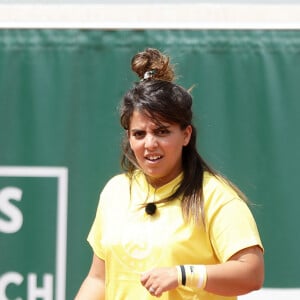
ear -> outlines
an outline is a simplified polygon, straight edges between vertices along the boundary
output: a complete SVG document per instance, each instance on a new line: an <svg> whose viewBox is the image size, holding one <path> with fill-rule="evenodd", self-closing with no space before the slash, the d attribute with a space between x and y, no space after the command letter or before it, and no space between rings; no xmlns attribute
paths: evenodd
<svg viewBox="0 0 300 300"><path fill-rule="evenodd" d="M187 146L189 144L192 132L192 127L193 126L189 125L184 129L184 137L183 146Z"/></svg>

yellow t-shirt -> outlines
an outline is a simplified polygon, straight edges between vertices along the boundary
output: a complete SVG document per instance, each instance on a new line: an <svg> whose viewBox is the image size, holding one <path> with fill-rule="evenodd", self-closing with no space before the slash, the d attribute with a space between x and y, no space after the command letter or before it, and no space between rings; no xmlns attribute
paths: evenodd
<svg viewBox="0 0 300 300"><path fill-rule="evenodd" d="M140 172L136 172L130 188L130 181L125 174L117 175L110 180L102 191L95 219L88 237L89 242L95 254L105 261L106 275L105 300L147 300L156 299L140 284L140 274L155 267L164 267L185 264L216 264L225 261L238 251L250 246L257 245L262 246L256 224L248 207L226 183L207 173L204 174L204 206L206 229L202 225L188 224L183 220L179 198L166 204L158 205L156 213L150 217L140 205L146 203L156 201L170 195L180 182L182 178L182 174L167 184L156 190L147 183L144 175ZM210 300L233 300L237 297L224 297L205 292L198 289L191 289L183 286L179 287L171 291L163 293L160 300L197 300L201 299Z"/></svg>

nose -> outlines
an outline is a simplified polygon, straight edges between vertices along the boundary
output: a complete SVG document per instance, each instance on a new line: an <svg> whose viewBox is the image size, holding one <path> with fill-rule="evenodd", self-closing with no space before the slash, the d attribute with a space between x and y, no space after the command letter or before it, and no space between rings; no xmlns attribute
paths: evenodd
<svg viewBox="0 0 300 300"><path fill-rule="evenodd" d="M147 149L154 149L158 146L157 139L153 134L147 134L145 138L145 142L144 147Z"/></svg>

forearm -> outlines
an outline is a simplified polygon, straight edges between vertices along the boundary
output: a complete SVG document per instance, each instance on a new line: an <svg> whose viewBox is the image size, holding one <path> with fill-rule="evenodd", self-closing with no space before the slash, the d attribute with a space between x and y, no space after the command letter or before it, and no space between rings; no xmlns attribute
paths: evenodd
<svg viewBox="0 0 300 300"><path fill-rule="evenodd" d="M83 282L75 298L75 300L100 300L105 299L105 285L104 281L96 277L88 276L87 276L85 280Z"/></svg>
<svg viewBox="0 0 300 300"><path fill-rule="evenodd" d="M223 264L214 265L210 265L206 266L207 272L207 280L205 290L211 293L217 294L225 296L233 296L242 295L261 288L264 278L263 271L259 269L252 269L252 265L246 265L245 266L246 262L234 261L229 261Z"/></svg>
<svg viewBox="0 0 300 300"><path fill-rule="evenodd" d="M264 265L262 249L257 246L244 249L232 256L227 262L213 265L209 265L203 266L204 265L193 266L186 265L178 267L177 268L179 275L178 282L184 285L195 288L201 288L211 293L226 296L235 296L242 295L261 288L264 280Z"/></svg>
<svg viewBox="0 0 300 300"><path fill-rule="evenodd" d="M207 280L205 290L212 293L227 296L235 296L245 294L261 288L264 280L264 263L262 249L257 246L244 249L237 253L226 262L221 264L213 265L206 265L207 275Z"/></svg>

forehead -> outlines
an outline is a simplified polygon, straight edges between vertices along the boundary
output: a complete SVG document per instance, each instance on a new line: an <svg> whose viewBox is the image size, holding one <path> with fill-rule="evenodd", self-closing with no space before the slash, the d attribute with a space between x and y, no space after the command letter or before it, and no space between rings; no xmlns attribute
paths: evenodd
<svg viewBox="0 0 300 300"><path fill-rule="evenodd" d="M164 120L160 117L157 115L152 115L148 112L147 111L143 111L135 110L132 115L130 121L130 127L139 126L148 126L156 128L157 127L162 127L171 126L172 124L173 123Z"/></svg>

